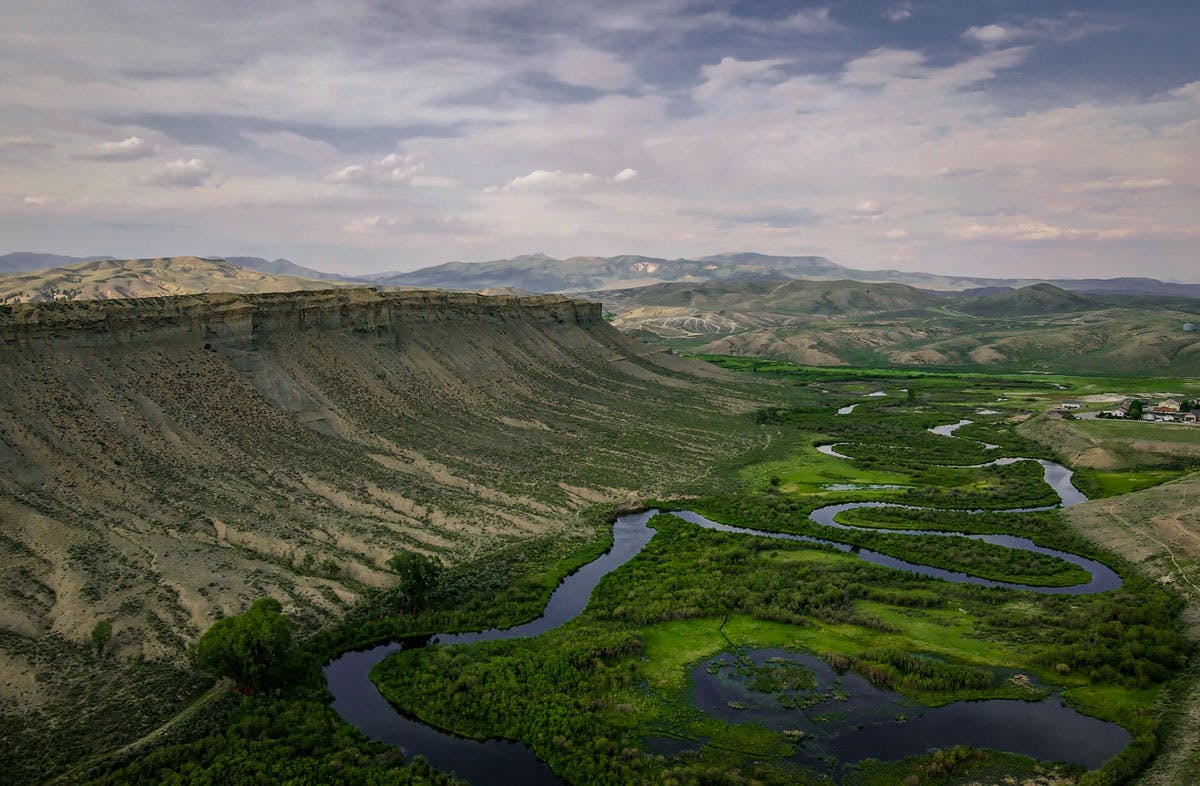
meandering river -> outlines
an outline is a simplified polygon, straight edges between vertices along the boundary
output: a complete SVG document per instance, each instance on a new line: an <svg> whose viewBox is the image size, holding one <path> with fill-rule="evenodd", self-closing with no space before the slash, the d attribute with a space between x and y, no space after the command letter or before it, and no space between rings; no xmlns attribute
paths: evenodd
<svg viewBox="0 0 1200 786"><path fill-rule="evenodd" d="M505 740L475 741L447 733L404 715L381 695L369 675L374 666L388 656L404 649L432 644L447 645L532 637L571 621L583 611L598 581L636 556L655 535L648 523L658 510L621 515L614 524L614 544L608 552L562 580L539 618L515 627L468 633L446 633L394 642L363 651L347 652L323 668L336 712L369 737L400 747L408 756L421 755L434 765L474 784L510 784L517 786L564 783L525 744ZM935 537L960 536L1060 558L1087 570L1090 581L1070 587L1038 587L987 580L962 573L912 563L831 540L730 526L712 521L692 511L673 511L674 515L697 526L740 535L819 544L850 552L870 563L954 582L1043 593L1085 594L1117 589L1122 579L1104 564L1078 555L1042 547L1023 537L909 530L854 529ZM1059 701L1031 704L1020 711L1052 727L1055 744L1048 748L1042 735L1025 745L1019 735L977 743L1041 758L1060 759L1093 767L1115 754L1128 742L1128 734L1113 724L1106 724L1105 745L1100 751L1092 742L1082 748L1073 731L1081 729L1094 737L1097 721L1086 723L1076 720L1084 717ZM905 751L956 744L948 730L997 716L993 701L953 703L954 725L927 723L904 727L904 736L917 735ZM1053 462L1040 460L1046 482L1058 493L1062 507L1087 500L1073 485L1070 470ZM861 507L910 507L892 503L856 502L826 506L810 513L812 522L836 529L848 528L836 521L837 514ZM930 430L948 437L965 422ZM1007 458L979 466L1035 459ZM821 451L834 457L851 459L830 449ZM1086 761L1078 752L1087 748Z"/></svg>

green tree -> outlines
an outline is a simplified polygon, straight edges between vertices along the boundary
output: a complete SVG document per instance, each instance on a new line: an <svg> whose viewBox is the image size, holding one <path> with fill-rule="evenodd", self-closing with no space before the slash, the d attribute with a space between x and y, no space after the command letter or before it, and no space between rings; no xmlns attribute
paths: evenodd
<svg viewBox="0 0 1200 786"><path fill-rule="evenodd" d="M444 568L435 558L412 551L404 551L398 553L388 561L388 566L400 576L399 590L403 593L410 609L423 605L437 585Z"/></svg>
<svg viewBox="0 0 1200 786"><path fill-rule="evenodd" d="M194 648L196 663L205 670L234 679L240 687L261 688L285 678L294 665L295 651L292 636L294 624L282 611L280 603L272 598L263 598L254 602L246 612L217 621L201 638Z"/></svg>
<svg viewBox="0 0 1200 786"><path fill-rule="evenodd" d="M110 622L106 620L101 620L96 623L91 632L91 642L98 656L103 655L104 651L111 639L112 635L112 626Z"/></svg>

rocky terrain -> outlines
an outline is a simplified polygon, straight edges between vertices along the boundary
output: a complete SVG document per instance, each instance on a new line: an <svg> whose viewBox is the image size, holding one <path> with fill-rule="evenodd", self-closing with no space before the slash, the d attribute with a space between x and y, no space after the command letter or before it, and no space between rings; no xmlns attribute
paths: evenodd
<svg viewBox="0 0 1200 786"><path fill-rule="evenodd" d="M719 379L724 372L633 342L608 325L598 305L555 296L519 297L348 289L261 295L221 294L0 306L0 706L0 747L70 737L70 729L112 723L111 703L133 699L143 714L123 713L107 744L126 739L178 705L165 699L159 707L131 693L170 693L180 681L155 664L180 663L186 645L221 615L238 612L262 594L278 597L289 614L310 628L344 610L369 590L395 581L385 562L403 548L432 554L447 562L479 555L532 534L570 526L573 512L592 502L629 500L704 471L717 457L746 449L746 429L732 425L752 403ZM102 661L88 654L88 634L99 619L113 622L111 653Z"/></svg>

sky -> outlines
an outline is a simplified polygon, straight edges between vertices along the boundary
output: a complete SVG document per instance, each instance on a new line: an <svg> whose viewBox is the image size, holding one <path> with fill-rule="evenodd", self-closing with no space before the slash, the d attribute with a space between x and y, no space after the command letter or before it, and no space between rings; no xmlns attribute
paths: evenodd
<svg viewBox="0 0 1200 786"><path fill-rule="evenodd" d="M821 4L668 0L419 1L4 0L0 29L0 250L139 257L188 254L281 257L332 272L365 273L544 252L554 256L631 254L690 258L731 251L825 256L845 266L993 276L1147 276L1200 282L1200 3L1195 0L862 0Z"/></svg>

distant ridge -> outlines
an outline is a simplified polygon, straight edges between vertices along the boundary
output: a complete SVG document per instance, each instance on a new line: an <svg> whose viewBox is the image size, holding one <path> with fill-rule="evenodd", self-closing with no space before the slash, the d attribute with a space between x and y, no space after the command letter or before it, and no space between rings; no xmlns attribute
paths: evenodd
<svg viewBox="0 0 1200 786"><path fill-rule="evenodd" d="M235 256L223 259L244 269L271 275L284 275L324 281L372 283L381 286L479 291L487 289L513 289L536 293L576 293L623 289L669 282L753 281L784 278L820 281L847 280L874 283L896 283L947 294L962 293L980 298L1042 283L1078 293L1185 298L1200 298L1200 284L1167 282L1141 277L1058 279L976 277L893 270L868 270L846 267L819 255L785 256L746 252L721 253L696 259L682 258L670 259L632 254L604 257L579 255L560 260L539 251L510 258L479 262L452 261L405 272L389 272L351 276L323 272L285 259ZM113 257L79 258L29 252L18 252L0 256L0 273L41 269Z"/></svg>
<svg viewBox="0 0 1200 786"><path fill-rule="evenodd" d="M219 259L247 270L252 270L272 275L282 275L324 280L353 281L363 281L364 279L344 276L325 272L299 265L289 260L281 258L270 260L258 257L245 256L227 257L193 257L189 258ZM29 272L74 265L81 263L117 259L117 257L106 255L80 257L32 252L15 252L0 255L0 273ZM162 259L181 258L183 257L160 257Z"/></svg>
<svg viewBox="0 0 1200 786"><path fill-rule="evenodd" d="M223 260L192 257L123 260L107 259L81 262L29 272L0 275L0 304L140 298L211 292L252 293L327 289L338 286L347 286L346 282L262 273L235 265Z"/></svg>
<svg viewBox="0 0 1200 786"><path fill-rule="evenodd" d="M324 272L297 264L289 260L281 258L270 260L258 257L224 257L225 261L242 268L272 275L279 275L294 276L313 279L336 281L360 281L364 279Z"/></svg>
<svg viewBox="0 0 1200 786"><path fill-rule="evenodd" d="M0 255L0 273L31 271L73 264L115 258L108 256L77 257L33 252L14 252Z"/></svg>
<svg viewBox="0 0 1200 786"><path fill-rule="evenodd" d="M1046 283L1041 283L1003 293L978 298L958 305L960 311L979 316L1004 317L1014 317L1057 314L1098 309L1105 307L1098 300Z"/></svg>
<svg viewBox="0 0 1200 786"><path fill-rule="evenodd" d="M1200 315L1200 298L1073 292L1044 282L1018 288L997 288L962 292L935 292L892 282L769 280L661 284L586 294L602 303L612 325L632 335L686 352L782 358L805 364L992 369L1009 371L1036 370L1077 373L1101 373L1120 368L1128 373L1193 375L1200 372L1200 338L1184 327Z"/></svg>
<svg viewBox="0 0 1200 786"><path fill-rule="evenodd" d="M788 278L824 281L843 280L877 283L893 283L948 293L976 290L982 295L1043 283L1074 292L1200 298L1200 284L1177 284L1148 278L1082 279L1014 279L948 275L892 270L863 270L846 267L820 256L777 256L748 252L714 254L698 259L670 259L633 255L607 257L579 256L559 260L540 253L478 263L450 262L407 272L377 274L363 277L377 284L476 290L495 287L514 287L533 292L585 292L623 289L662 283L748 280Z"/></svg>

